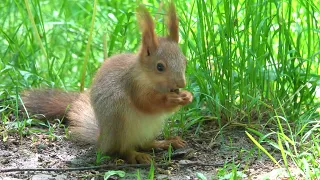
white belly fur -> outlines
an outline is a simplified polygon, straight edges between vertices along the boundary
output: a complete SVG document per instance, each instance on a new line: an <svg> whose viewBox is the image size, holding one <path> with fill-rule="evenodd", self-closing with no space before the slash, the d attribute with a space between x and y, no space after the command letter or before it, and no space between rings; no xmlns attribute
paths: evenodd
<svg viewBox="0 0 320 180"><path fill-rule="evenodd" d="M132 110L130 110L125 113L126 115L125 119L126 123L124 123L126 127L124 127L125 129L126 130L122 140L123 143L121 149L127 149L131 147L135 148L138 146L151 141L155 139L160 133L163 127L165 120L173 113L165 113L153 115L149 115L144 113Z"/></svg>

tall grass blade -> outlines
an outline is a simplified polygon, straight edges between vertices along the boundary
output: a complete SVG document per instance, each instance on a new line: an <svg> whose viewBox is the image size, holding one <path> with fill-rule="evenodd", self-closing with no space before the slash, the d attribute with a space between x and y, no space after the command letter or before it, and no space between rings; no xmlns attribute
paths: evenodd
<svg viewBox="0 0 320 180"><path fill-rule="evenodd" d="M281 168L280 164L276 161L274 157L263 147L262 147L260 143L257 142L254 138L255 137L252 137L246 130L245 132L246 134L254 144L268 156L279 168Z"/></svg>
<svg viewBox="0 0 320 180"><path fill-rule="evenodd" d="M94 0L94 4L91 23L90 29L90 33L88 38L88 42L86 46L84 61L82 68L82 72L80 86L80 91L84 91L85 78L87 67L89 56L92 39L94 26L94 24L96 15L97 7L97 0Z"/></svg>

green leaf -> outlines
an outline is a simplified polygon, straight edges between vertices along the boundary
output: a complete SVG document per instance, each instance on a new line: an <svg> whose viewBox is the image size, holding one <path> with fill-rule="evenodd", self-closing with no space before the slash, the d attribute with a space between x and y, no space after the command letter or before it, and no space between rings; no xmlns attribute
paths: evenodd
<svg viewBox="0 0 320 180"><path fill-rule="evenodd" d="M104 176L104 180L108 180L109 177L114 175L118 175L120 177L124 177L125 176L125 172L123 171L117 170L119 171L109 171L105 172Z"/></svg>
<svg viewBox="0 0 320 180"><path fill-rule="evenodd" d="M201 180L207 180L207 178L205 177L203 173L197 172L196 174L197 178L199 178Z"/></svg>
<svg viewBox="0 0 320 180"><path fill-rule="evenodd" d="M148 178L149 180L153 180L154 178L154 173L155 169L154 164L155 163L151 162L150 169L148 174Z"/></svg>

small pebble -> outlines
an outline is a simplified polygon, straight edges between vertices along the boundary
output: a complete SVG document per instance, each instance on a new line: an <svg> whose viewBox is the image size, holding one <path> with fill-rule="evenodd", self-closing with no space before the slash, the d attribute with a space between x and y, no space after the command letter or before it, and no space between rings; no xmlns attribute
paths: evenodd
<svg viewBox="0 0 320 180"><path fill-rule="evenodd" d="M9 164L10 160L8 158L6 159L5 159L2 161L0 162L3 164Z"/></svg>
<svg viewBox="0 0 320 180"><path fill-rule="evenodd" d="M42 143L41 143L37 145L37 147L39 150L44 149L46 149L48 146Z"/></svg>

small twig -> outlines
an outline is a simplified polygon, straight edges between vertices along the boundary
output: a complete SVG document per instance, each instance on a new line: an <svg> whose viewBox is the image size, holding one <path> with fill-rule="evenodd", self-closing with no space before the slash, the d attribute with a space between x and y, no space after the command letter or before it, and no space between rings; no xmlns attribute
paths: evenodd
<svg viewBox="0 0 320 180"><path fill-rule="evenodd" d="M147 164L126 164L124 165L106 165L94 166L84 167L66 168L16 168L0 169L0 172L7 172L22 171L26 171L24 172L31 171L53 171L57 172L76 171L90 170L107 169L121 169L131 167L148 167L151 165Z"/></svg>
<svg viewBox="0 0 320 180"><path fill-rule="evenodd" d="M208 164L195 161L193 162L192 162L185 164L180 164L178 165L185 166L206 166L217 167L221 167L225 165L225 163L216 163Z"/></svg>
<svg viewBox="0 0 320 180"><path fill-rule="evenodd" d="M66 168L16 168L0 169L0 173L3 172L12 172L21 171L25 172L34 171L53 171L58 172L77 171L89 170L108 169L122 169L131 167L138 168L145 168L150 167L150 164L127 164L123 165L106 165L94 166L86 167ZM187 166L210 166L219 167L224 165L226 163L207 164L196 161L191 161L189 162L184 164L180 164L178 165ZM157 164L154 166L159 167L167 167L171 165L167 163L162 163L164 164Z"/></svg>

